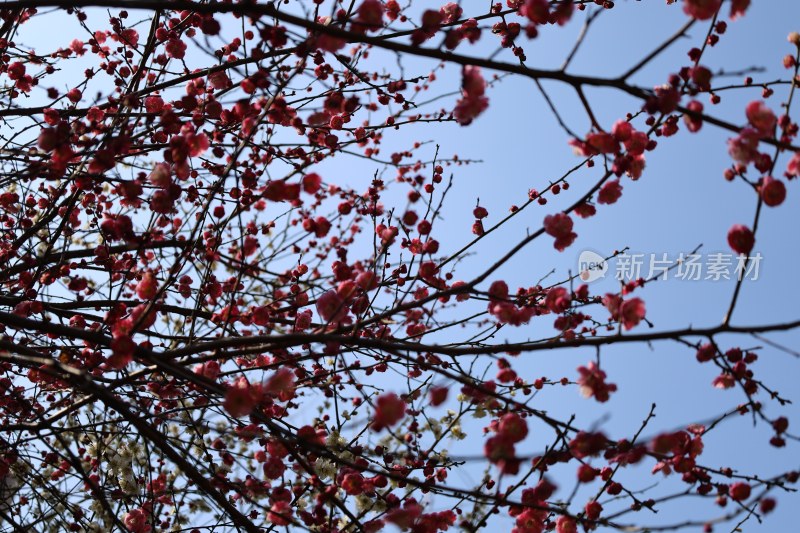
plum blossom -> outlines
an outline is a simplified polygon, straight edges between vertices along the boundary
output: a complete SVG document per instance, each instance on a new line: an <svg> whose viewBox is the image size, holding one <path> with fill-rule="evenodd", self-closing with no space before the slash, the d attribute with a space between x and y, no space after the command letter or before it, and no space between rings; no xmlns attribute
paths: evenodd
<svg viewBox="0 0 800 533"><path fill-rule="evenodd" d="M133 533L148 533L152 529L147 519L147 513L142 509L134 509L125 514L123 518L123 524Z"/></svg>
<svg viewBox="0 0 800 533"><path fill-rule="evenodd" d="M252 384L245 377L238 377L226 392L223 406L230 415L236 418L240 418L248 415L254 410L257 403L261 401L263 392L261 386Z"/></svg>
<svg viewBox="0 0 800 533"><path fill-rule="evenodd" d="M393 426L402 420L405 415L406 409L406 403L394 393L387 393L378 397L375 406L375 410L372 423L370 427L374 431L380 431L387 427Z"/></svg>
<svg viewBox="0 0 800 533"><path fill-rule="evenodd" d="M598 194L598 198L597 202L600 204L613 204L622 196L622 187L618 180L613 180L604 184Z"/></svg>
<svg viewBox="0 0 800 533"><path fill-rule="evenodd" d="M746 108L746 114L748 121L762 136L767 137L772 135L777 124L777 118L772 110L761 100L750 102Z"/></svg>
<svg viewBox="0 0 800 533"><path fill-rule="evenodd" d="M544 220L544 231L555 238L554 246L558 251L562 251L571 245L577 237L577 234L572 231L573 227L573 220L565 213L558 213L546 216Z"/></svg>
<svg viewBox="0 0 800 533"><path fill-rule="evenodd" d="M571 300L567 289L563 287L556 287L548 291L544 304L552 313L561 313L569 309Z"/></svg>
<svg viewBox="0 0 800 533"><path fill-rule="evenodd" d="M577 381L580 387L581 394L587 398L594 396L597 401L602 403L608 401L611 393L617 391L617 385L612 383L606 383L606 373L603 371L592 361L586 366L577 367L580 375Z"/></svg>
<svg viewBox="0 0 800 533"><path fill-rule="evenodd" d="M442 15L442 24L450 24L454 23L459 20L463 13L463 9L455 2L450 2L440 8L440 12Z"/></svg>
<svg viewBox="0 0 800 533"><path fill-rule="evenodd" d="M721 6L722 0L684 0L683 10L688 15L699 20L706 20L712 18L717 12Z"/></svg>
<svg viewBox="0 0 800 533"><path fill-rule="evenodd" d="M748 254L753 248L755 241L754 233L746 226L740 224L736 224L729 229L727 239L730 246L737 254Z"/></svg>
<svg viewBox="0 0 800 533"><path fill-rule="evenodd" d="M759 187L759 192L763 201L767 206L774 207L783 203L786 197L786 188L783 182L770 176L767 176L763 178Z"/></svg>
<svg viewBox="0 0 800 533"><path fill-rule="evenodd" d="M624 300L619 295L608 293L603 299L603 304L609 311L613 320L621 322L625 330L629 330L636 326L645 316L646 311L644 303L640 298L632 298L628 300Z"/></svg>
<svg viewBox="0 0 800 533"><path fill-rule="evenodd" d="M338 322L342 320L347 316L348 310L344 301L336 290L329 290L321 295L317 301L316 306L318 312L323 321L328 322Z"/></svg>
<svg viewBox="0 0 800 533"><path fill-rule="evenodd" d="M577 526L575 520L569 517L565 516L560 516L556 523L556 533L577 533Z"/></svg>
<svg viewBox="0 0 800 533"><path fill-rule="evenodd" d="M378 0L364 0L357 10L358 15L353 25L353 31L363 33L367 31L375 32L379 30L383 27L383 23L384 5Z"/></svg>
<svg viewBox="0 0 800 533"><path fill-rule="evenodd" d="M479 67L469 66L465 66L462 70L462 97L457 103L454 109L453 114L457 122L463 126L468 125L488 107L488 98L484 96L486 84Z"/></svg>
<svg viewBox="0 0 800 533"><path fill-rule="evenodd" d="M742 501L746 500L750 497L751 491L751 487L748 483L744 482L737 482L730 485L728 489L728 492L731 498L735 501Z"/></svg>

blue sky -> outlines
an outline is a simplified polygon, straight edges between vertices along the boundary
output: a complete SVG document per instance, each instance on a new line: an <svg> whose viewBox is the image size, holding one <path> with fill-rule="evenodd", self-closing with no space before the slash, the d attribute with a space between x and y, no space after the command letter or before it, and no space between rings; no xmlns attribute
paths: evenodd
<svg viewBox="0 0 800 533"><path fill-rule="evenodd" d="M639 253L676 255L702 245L701 253L730 252L726 242L727 229L736 222L751 225L756 204L754 193L744 183L726 183L721 174L730 163L725 142L732 134L706 125L699 134L682 133L669 139L659 139L659 149L647 154L647 168L639 182L623 179L624 193L617 205L598 207L598 215L587 221L576 221L577 242L561 254L554 252L550 238L538 239L498 274L511 284L530 285L554 267L562 274L575 269L579 252L588 248L605 254L626 247ZM577 161L566 144L567 140L529 79L506 79L490 92L490 109L469 128L440 128L437 137L445 154L453 150L466 157L482 158L483 164L459 169L451 205L472 205L477 195L491 213L489 220L498 220L511 203L523 203L528 188L542 188ZM579 411L578 423L609 417L604 426L611 436L631 434L655 401L658 415L646 434L715 416L744 400L738 390L716 391L709 386L716 373L711 367L697 364L692 351L671 341L652 344L603 349L602 365L620 389L608 403L588 409L573 389L542 395L543 408L560 415ZM744 284L732 323L742 325L781 322L797 318L798 312L792 297L800 293L795 267L800 257L792 228L797 226L797 183L788 183L788 200L778 208L764 209L755 250L763 255L759 280ZM599 17L568 71L609 77L623 72L687 21L678 3L623 1ZM756 82L788 77L780 61L793 50L785 36L800 27L800 3L755 1L745 18L730 23L722 41L705 55L702 63L715 71L765 66L766 72L752 74ZM647 301L648 317L658 330L719 324L728 308L734 282L696 282L671 279L650 285L638 295ZM768 445L769 431L763 427L753 430L751 417L740 417L709 434L703 460L771 475L797 467L797 442L779 450ZM781 411L796 424L800 397L798 360L767 345L753 368L762 379L796 403ZM514 227L480 247L480 258L503 254L525 228L538 229L544 216L573 201L602 172L596 168L570 179L571 189L562 201L530 209ZM568 29L546 28L538 40L524 45L530 66L558 68L580 26L575 20ZM687 37L633 78L636 83L647 88L664 82L668 74L687 64L685 52L700 44L708 23L699 23ZM519 362L534 375L561 377L594 357L592 349L522 355ZM586 91L601 124L605 127L639 108L640 103L607 90ZM744 104L762 96L759 88L723 94L722 104L710 107L707 96L700 97L709 113L718 114L737 124L745 124ZM797 522L793 512L799 497L781 494L777 510L761 526L751 519L743 528L746 532L787 531ZM553 83L546 85L572 129L585 133L590 123L570 88ZM708 504L683 501L644 521L655 523L693 516L713 516ZM723 346L761 347L760 340L720 336ZM515 333L502 330L511 337L545 335L546 321ZM797 332L769 335L772 340L794 348L800 336ZM612 291L619 286L610 278L591 285L593 291ZM786 97L786 90L779 90L767 101L774 110ZM462 209L463 222L451 225L468 231L468 213ZM765 400L768 414L775 415L777 407ZM651 482L645 475L637 479L638 487ZM779 161L778 168L785 169L786 156ZM635 331L648 330L643 323Z"/></svg>

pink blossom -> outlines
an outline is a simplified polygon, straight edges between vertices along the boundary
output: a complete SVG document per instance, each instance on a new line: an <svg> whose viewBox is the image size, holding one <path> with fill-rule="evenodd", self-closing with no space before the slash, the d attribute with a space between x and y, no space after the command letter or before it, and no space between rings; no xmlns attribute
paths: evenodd
<svg viewBox="0 0 800 533"><path fill-rule="evenodd" d="M620 309L620 320L622 321L624 329L629 330L636 326L644 317L646 312L644 302L639 298L634 298L624 301Z"/></svg>
<svg viewBox="0 0 800 533"><path fill-rule="evenodd" d="M749 123L764 136L772 136L777 122L777 118L774 113L763 101L757 100L749 103L746 108L746 115Z"/></svg>
<svg viewBox="0 0 800 533"><path fill-rule="evenodd" d="M569 296L569 293L565 287L556 287L548 291L544 304L552 313L561 313L569 309L571 300Z"/></svg>
<svg viewBox="0 0 800 533"><path fill-rule="evenodd" d="M546 216L544 220L544 228L547 233L555 238L554 246L557 250L562 251L573 243L577 237L576 233L572 232L573 222L569 215L562 213Z"/></svg>
<svg viewBox="0 0 800 533"><path fill-rule="evenodd" d="M721 6L722 0L684 0L683 10L688 15L699 20L706 20L712 18L717 12Z"/></svg>
<svg viewBox="0 0 800 533"><path fill-rule="evenodd" d="M374 414L370 428L374 431L381 431L383 428L395 425L402 420L405 415L406 409L406 403L394 393L387 393L378 397L376 402Z"/></svg>
<svg viewBox="0 0 800 533"><path fill-rule="evenodd" d="M752 0L731 0L731 7L730 16L731 20L735 20L740 17L744 15Z"/></svg>
<svg viewBox="0 0 800 533"><path fill-rule="evenodd" d="M450 24L454 23L459 20L463 13L463 9L455 2L450 2L440 8L440 12L442 15L442 20L443 24Z"/></svg>
<svg viewBox="0 0 800 533"><path fill-rule="evenodd" d="M146 512L141 509L134 509L125 514L123 518L123 524L133 533L146 533L150 532L152 528L148 522Z"/></svg>
<svg viewBox="0 0 800 533"><path fill-rule="evenodd" d="M223 407L232 417L239 418L249 415L254 409L257 403L261 400L262 394L261 386L251 384L245 377L239 377L226 391Z"/></svg>
<svg viewBox="0 0 800 533"><path fill-rule="evenodd" d="M457 122L462 125L468 125L488 107L488 99L484 96L486 84L479 67L467 66L462 69L462 97L457 103L453 113Z"/></svg>
<svg viewBox="0 0 800 533"><path fill-rule="evenodd" d="M580 375L577 381L580 387L581 394L587 398L594 396L597 401L602 403L608 401L610 393L617 390L616 384L606 383L606 373L603 371L592 361L586 367L582 366L577 369Z"/></svg>
<svg viewBox="0 0 800 533"><path fill-rule="evenodd" d="M520 14L527 17L532 23L541 25L547 23L549 19L549 10L550 8L548 0L525 0L524 4L520 9Z"/></svg>
<svg viewBox="0 0 800 533"><path fill-rule="evenodd" d="M604 184L598 194L598 198L597 202L600 204L613 204L622 196L622 187L618 180L613 180Z"/></svg>
<svg viewBox="0 0 800 533"><path fill-rule="evenodd" d="M318 299L316 304L316 308L322 320L326 322L337 322L343 319L347 316L347 308L344 301L336 290L329 290L321 295Z"/></svg>
<svg viewBox="0 0 800 533"><path fill-rule="evenodd" d="M516 443L524 440L528 433L528 425L525 419L516 413L506 413L500 420L498 426L498 434L512 442Z"/></svg>
<svg viewBox="0 0 800 533"><path fill-rule="evenodd" d="M556 523L556 533L577 533L577 526L575 522L572 518L565 516L560 516Z"/></svg>
<svg viewBox="0 0 800 533"><path fill-rule="evenodd" d="M752 128L743 128L738 136L728 141L728 151L733 160L739 163L748 164L754 161L758 155L757 149L760 137L762 136L760 132Z"/></svg>
<svg viewBox="0 0 800 533"><path fill-rule="evenodd" d="M383 26L384 5L378 0L364 0L357 10L358 15L353 26L353 30L362 33L368 31L374 32L380 30Z"/></svg>

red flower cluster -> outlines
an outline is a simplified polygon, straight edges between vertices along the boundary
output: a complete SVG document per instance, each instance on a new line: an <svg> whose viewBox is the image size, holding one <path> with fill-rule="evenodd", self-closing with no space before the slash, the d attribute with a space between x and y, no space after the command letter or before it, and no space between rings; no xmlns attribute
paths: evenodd
<svg viewBox="0 0 800 533"><path fill-rule="evenodd" d="M699 20L706 20L712 18L717 12L721 6L722 0L684 0L683 8L685 13L690 16Z"/></svg>
<svg viewBox="0 0 800 533"><path fill-rule="evenodd" d="M502 323L517 326L527 323L536 313L536 308L532 306L519 306L510 299L508 285L503 281L499 280L492 283L489 289L489 300L488 309L489 313Z"/></svg>
<svg viewBox="0 0 800 533"><path fill-rule="evenodd" d="M488 439L484 446L484 454L490 461L498 466L504 474L514 475L519 471L520 461L515 455L515 444L521 442L528 434L528 426L526 420L516 413L507 413L491 425L497 434Z"/></svg>
<svg viewBox="0 0 800 533"><path fill-rule="evenodd" d="M488 99L485 95L486 82L482 76L480 67L469 66L465 66L462 71L462 97L457 103L454 109L453 114L457 122L463 126L468 125L488 107Z"/></svg>
<svg viewBox="0 0 800 533"><path fill-rule="evenodd" d="M586 367L581 366L577 369L580 374L578 381L582 395L587 398L594 396L597 401L602 403L608 401L610 393L617 391L617 384L606 383L606 373L602 370L593 362L589 362Z"/></svg>
<svg viewBox="0 0 800 533"><path fill-rule="evenodd" d="M619 295L608 293L603 299L603 303L610 313L613 320L621 322L625 330L629 330L639 324L641 320L645 317L646 311L644 303L640 298L632 298L626 301Z"/></svg>
<svg viewBox="0 0 800 533"><path fill-rule="evenodd" d="M696 464L696 459L703 451L704 447L702 436L705 430L704 426L694 425L689 427L687 431L680 431L658 435L648 444L651 452L663 458L653 467L653 472L660 472L667 476L673 471L684 474L693 470Z"/></svg>
<svg viewBox="0 0 800 533"><path fill-rule="evenodd" d="M224 409L235 418L240 418L249 415L263 398L263 387L259 384L252 384L244 377L239 377L228 387L223 404Z"/></svg>
<svg viewBox="0 0 800 533"><path fill-rule="evenodd" d="M545 232L555 238L554 246L558 251L562 251L571 245L577 237L577 234L573 232L573 222L569 215L562 213L558 213L553 215L547 215L544 220L544 226Z"/></svg>
<svg viewBox="0 0 800 533"><path fill-rule="evenodd" d="M372 430L378 432L387 427L394 426L403 419L406 413L406 403L396 393L387 393L378 397L375 405L375 409L372 422L370 426Z"/></svg>

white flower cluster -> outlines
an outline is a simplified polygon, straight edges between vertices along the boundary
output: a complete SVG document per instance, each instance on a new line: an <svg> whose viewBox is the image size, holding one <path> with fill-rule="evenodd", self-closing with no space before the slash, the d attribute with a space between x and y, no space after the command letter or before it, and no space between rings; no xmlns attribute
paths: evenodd
<svg viewBox="0 0 800 533"><path fill-rule="evenodd" d="M340 435L336 430L332 430L326 439L326 443L328 447L335 449L341 449L345 447L348 441Z"/></svg>
<svg viewBox="0 0 800 533"><path fill-rule="evenodd" d="M336 466L330 461L326 459L322 458L317 458L314 464L314 469L319 478L322 480L335 477L337 470Z"/></svg>
<svg viewBox="0 0 800 533"><path fill-rule="evenodd" d="M133 496L139 494L141 489L136 479L133 466L135 462L138 465L145 465L147 462L143 447L136 442L120 439L113 439L106 443L106 447L103 452L107 462L108 470L108 477L116 480L124 493L129 496Z"/></svg>

